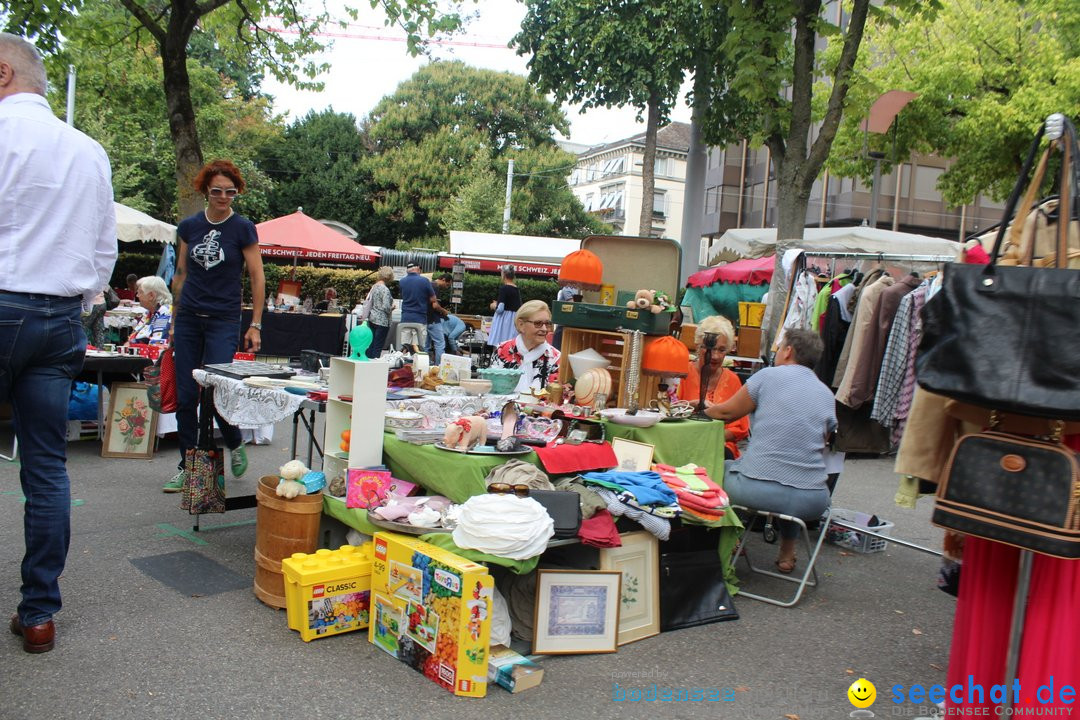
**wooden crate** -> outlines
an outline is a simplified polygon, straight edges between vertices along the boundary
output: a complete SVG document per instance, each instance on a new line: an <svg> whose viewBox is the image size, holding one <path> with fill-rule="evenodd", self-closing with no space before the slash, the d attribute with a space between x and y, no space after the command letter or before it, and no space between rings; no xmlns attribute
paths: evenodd
<svg viewBox="0 0 1080 720"><path fill-rule="evenodd" d="M629 398L626 392L625 379L630 359L629 333L585 329L565 327L563 331L559 377L559 382L565 385L573 376L568 356L591 347L611 362L608 370L612 378L613 390L606 406L611 407L628 408ZM646 407L656 398L660 377L641 374L638 394L640 406ZM645 337L642 346L649 339Z"/></svg>

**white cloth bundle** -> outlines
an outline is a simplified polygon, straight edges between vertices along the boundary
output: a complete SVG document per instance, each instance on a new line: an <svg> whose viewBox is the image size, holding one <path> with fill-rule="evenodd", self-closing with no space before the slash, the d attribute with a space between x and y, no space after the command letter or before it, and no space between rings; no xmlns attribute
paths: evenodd
<svg viewBox="0 0 1080 720"><path fill-rule="evenodd" d="M541 504L530 498L520 498L513 495L485 494L471 497L461 507L458 525L453 532L453 542L462 548L475 550L515 560L524 560L540 554L546 549L548 540L554 535L553 520Z"/></svg>

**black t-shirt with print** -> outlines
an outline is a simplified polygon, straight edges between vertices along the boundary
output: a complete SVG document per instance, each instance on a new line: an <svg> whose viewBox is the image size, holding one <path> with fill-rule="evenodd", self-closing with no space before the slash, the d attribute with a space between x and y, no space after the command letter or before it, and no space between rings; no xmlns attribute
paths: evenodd
<svg viewBox="0 0 1080 720"><path fill-rule="evenodd" d="M240 316L241 308L241 279L244 267L243 248L258 242L255 226L249 219L235 213L226 220L216 224L207 220L204 212L200 212L181 221L176 232L187 245L187 272L181 292L180 305L183 311L218 317Z"/></svg>

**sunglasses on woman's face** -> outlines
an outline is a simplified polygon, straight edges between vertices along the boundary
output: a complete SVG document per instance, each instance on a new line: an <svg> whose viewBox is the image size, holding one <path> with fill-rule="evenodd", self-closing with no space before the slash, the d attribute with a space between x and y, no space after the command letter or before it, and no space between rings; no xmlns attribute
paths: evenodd
<svg viewBox="0 0 1080 720"><path fill-rule="evenodd" d="M519 497L528 497L530 489L528 485L520 484L493 483L488 486L487 491L494 494L513 494Z"/></svg>

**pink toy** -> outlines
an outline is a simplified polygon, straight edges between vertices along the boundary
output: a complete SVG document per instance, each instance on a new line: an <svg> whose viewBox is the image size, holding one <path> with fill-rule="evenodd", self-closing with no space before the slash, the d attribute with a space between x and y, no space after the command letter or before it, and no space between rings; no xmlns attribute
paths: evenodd
<svg viewBox="0 0 1080 720"><path fill-rule="evenodd" d="M481 443L486 439L487 431L487 420L482 416L475 415L463 417L447 424L443 442L444 446L462 451L466 451Z"/></svg>

